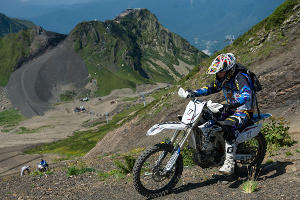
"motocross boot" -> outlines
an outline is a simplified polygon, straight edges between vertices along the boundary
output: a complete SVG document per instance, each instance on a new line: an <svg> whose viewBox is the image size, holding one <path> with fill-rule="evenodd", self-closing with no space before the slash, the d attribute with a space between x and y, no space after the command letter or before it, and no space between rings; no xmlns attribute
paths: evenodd
<svg viewBox="0 0 300 200"><path fill-rule="evenodd" d="M237 146L235 143L230 144L229 142L225 141L225 151L226 149L225 160L223 166L219 169L219 173L220 172L224 174L229 174L227 175L233 174L234 170L235 162L235 158Z"/></svg>

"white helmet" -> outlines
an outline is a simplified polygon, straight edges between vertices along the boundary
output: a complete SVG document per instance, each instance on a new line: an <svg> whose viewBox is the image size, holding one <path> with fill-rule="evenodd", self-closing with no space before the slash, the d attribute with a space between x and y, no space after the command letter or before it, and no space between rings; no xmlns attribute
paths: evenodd
<svg viewBox="0 0 300 200"><path fill-rule="evenodd" d="M235 64L236 63L236 59L234 55L231 53L227 53L225 54L221 54L215 58L211 65L208 69L207 74L215 74L219 72L222 72L230 70Z"/></svg>

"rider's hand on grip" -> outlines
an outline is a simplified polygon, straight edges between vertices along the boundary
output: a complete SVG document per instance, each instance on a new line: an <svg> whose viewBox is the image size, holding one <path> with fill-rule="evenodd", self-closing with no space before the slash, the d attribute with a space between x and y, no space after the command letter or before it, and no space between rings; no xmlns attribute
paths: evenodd
<svg viewBox="0 0 300 200"><path fill-rule="evenodd" d="M189 93L187 92L189 91L186 91L182 88L180 88L178 92L178 95L183 98L188 98Z"/></svg>
<svg viewBox="0 0 300 200"><path fill-rule="evenodd" d="M193 91L189 89L187 90L188 94L187 98L192 98L196 97L196 93Z"/></svg>
<svg viewBox="0 0 300 200"><path fill-rule="evenodd" d="M230 113L231 112L233 108L232 105L228 104L222 104L223 106L221 110L222 110L222 113Z"/></svg>

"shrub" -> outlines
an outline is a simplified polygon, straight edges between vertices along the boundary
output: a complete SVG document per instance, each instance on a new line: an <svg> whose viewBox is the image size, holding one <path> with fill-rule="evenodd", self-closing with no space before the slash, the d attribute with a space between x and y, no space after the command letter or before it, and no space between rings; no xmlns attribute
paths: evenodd
<svg viewBox="0 0 300 200"><path fill-rule="evenodd" d="M118 160L115 160L114 162L117 168L119 168L120 171L124 174L128 174L132 172L136 159L137 158L135 158L131 156L124 156L125 163Z"/></svg>
<svg viewBox="0 0 300 200"><path fill-rule="evenodd" d="M105 181L107 179L111 177L113 177L117 179L123 179L125 178L125 174L119 170L110 170L112 171L104 172L98 172L98 176L101 181Z"/></svg>
<svg viewBox="0 0 300 200"><path fill-rule="evenodd" d="M73 165L73 166L68 167L67 170L67 174L68 176L77 175L83 174L87 172L93 172L97 171L93 168L83 167L79 168Z"/></svg>
<svg viewBox="0 0 300 200"><path fill-rule="evenodd" d="M65 101L63 102L68 101L72 101L76 96L76 92L72 90L70 91L68 90L66 91L62 94L60 96L61 101Z"/></svg>
<svg viewBox="0 0 300 200"><path fill-rule="evenodd" d="M192 166L194 165L193 156L193 150L191 149L186 148L182 149L181 153L183 160L184 166Z"/></svg>
<svg viewBox="0 0 300 200"><path fill-rule="evenodd" d="M292 140L288 133L289 127L287 122L283 119L282 118L278 119L273 118L272 117L271 122L264 124L264 125L261 131L265 138L268 145L269 146L273 146L273 145L278 148L278 147L289 146L293 145L296 142Z"/></svg>

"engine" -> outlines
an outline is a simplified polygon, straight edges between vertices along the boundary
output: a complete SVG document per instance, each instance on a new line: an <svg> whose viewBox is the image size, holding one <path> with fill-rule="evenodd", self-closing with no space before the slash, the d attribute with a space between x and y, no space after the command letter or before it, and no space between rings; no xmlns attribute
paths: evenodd
<svg viewBox="0 0 300 200"><path fill-rule="evenodd" d="M193 160L196 164L202 168L206 168L220 165L224 162L225 152L224 141L222 133L218 132L214 132L212 128L213 133L217 133L216 134L212 134L208 136L209 144L207 144L207 138L205 138L202 132L198 127L194 132L196 147L194 150L193 156ZM206 149L203 148L204 143L205 139L206 139L206 145L210 145L210 148Z"/></svg>

